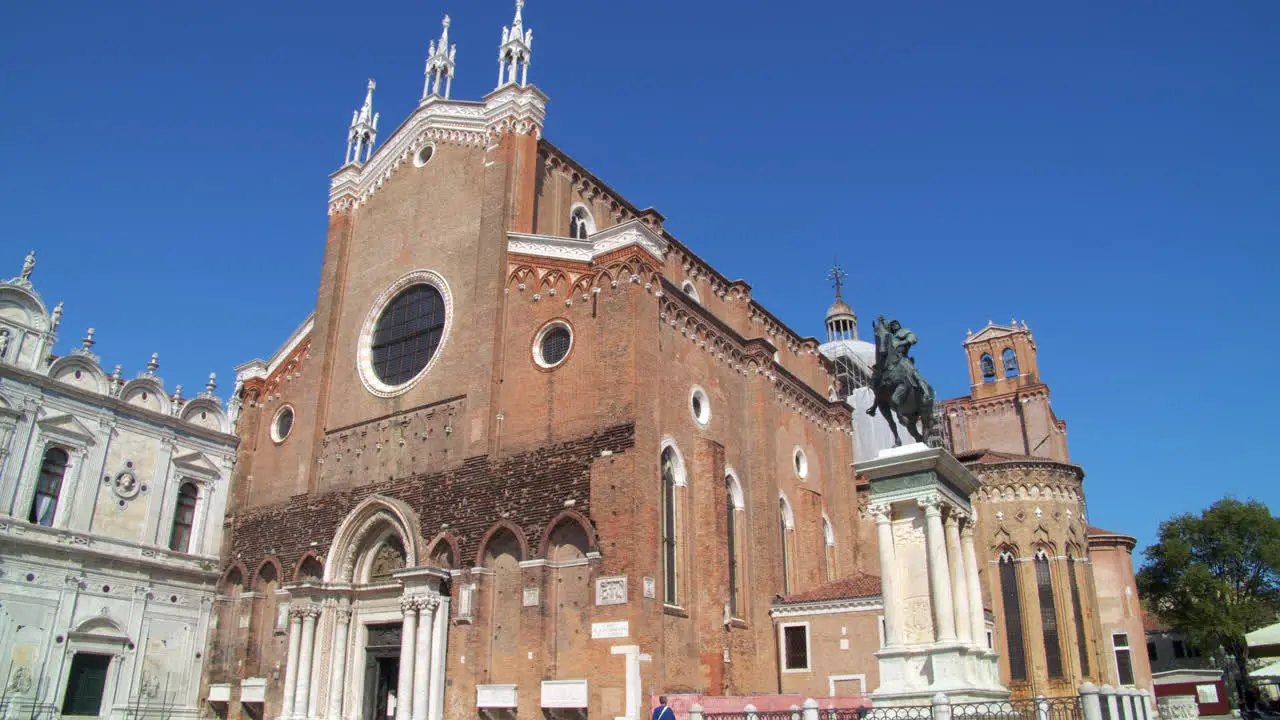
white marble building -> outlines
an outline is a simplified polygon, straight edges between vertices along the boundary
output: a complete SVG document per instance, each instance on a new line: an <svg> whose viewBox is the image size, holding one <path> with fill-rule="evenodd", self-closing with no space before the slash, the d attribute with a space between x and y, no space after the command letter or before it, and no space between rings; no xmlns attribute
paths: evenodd
<svg viewBox="0 0 1280 720"><path fill-rule="evenodd" d="M80 348L61 358L51 355L63 311L60 303L50 312L30 282L36 255L30 254L17 278L0 282L0 682L0 718L47 718L61 716L116 718L197 716L203 650L214 596L225 501L237 440L231 433L233 419L214 395L213 375L205 392L190 400L164 389L155 355L136 379L123 380L120 365L110 374L100 368L90 328Z"/></svg>

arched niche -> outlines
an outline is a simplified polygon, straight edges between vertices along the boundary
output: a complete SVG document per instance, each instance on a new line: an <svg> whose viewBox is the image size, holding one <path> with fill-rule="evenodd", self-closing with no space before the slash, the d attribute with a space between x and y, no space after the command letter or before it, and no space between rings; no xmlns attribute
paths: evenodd
<svg viewBox="0 0 1280 720"><path fill-rule="evenodd" d="M336 533L324 565L324 582L353 583L366 582L380 551L383 564L390 561L389 552L403 552L404 567L416 567L418 557L418 520L415 513L402 501L374 494L350 512Z"/></svg>

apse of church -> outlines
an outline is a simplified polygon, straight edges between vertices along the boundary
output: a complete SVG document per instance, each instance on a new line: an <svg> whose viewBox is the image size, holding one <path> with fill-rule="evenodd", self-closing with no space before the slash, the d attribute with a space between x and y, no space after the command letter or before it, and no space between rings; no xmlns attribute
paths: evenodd
<svg viewBox="0 0 1280 720"><path fill-rule="evenodd" d="M315 310L272 356L237 368L244 402L218 625L207 671L209 694L227 717L427 719L563 711L636 719L655 690L728 694L778 690L780 666L774 601L874 567L875 557L858 539L849 407L828 397L834 369L813 338L800 336L752 298L749 284L722 276L664 229L660 212L636 207L542 136L549 100L528 77L532 38L521 4L500 37L499 86L480 101L450 99L455 59L448 18L430 50L419 108L379 145L373 81L352 118L344 164L332 177L329 228Z"/></svg>

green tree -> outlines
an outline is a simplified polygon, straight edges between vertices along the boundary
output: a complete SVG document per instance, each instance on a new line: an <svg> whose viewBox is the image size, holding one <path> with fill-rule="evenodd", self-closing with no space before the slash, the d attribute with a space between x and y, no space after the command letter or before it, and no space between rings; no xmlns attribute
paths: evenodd
<svg viewBox="0 0 1280 720"><path fill-rule="evenodd" d="M1221 647L1235 662L1240 674L1237 690L1243 703L1248 680L1249 650L1245 634L1275 622L1280 614L1280 518L1273 516L1265 504L1255 500L1245 502L1227 497L1197 515L1183 514L1161 523L1158 542L1144 550L1145 561L1138 575L1139 590L1152 611L1201 648Z"/></svg>

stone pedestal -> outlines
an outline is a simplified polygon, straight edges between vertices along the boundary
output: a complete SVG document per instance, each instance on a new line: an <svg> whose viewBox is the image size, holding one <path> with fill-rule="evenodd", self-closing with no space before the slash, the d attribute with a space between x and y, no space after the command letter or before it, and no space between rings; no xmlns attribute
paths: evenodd
<svg viewBox="0 0 1280 720"><path fill-rule="evenodd" d="M945 693L954 703L1008 698L1009 691L999 684L995 653L984 646L985 631L974 629L974 601L981 597L975 563L971 562L973 513L969 498L980 482L945 450L915 444L881 451L875 459L855 465L856 472L870 481L870 512L877 522L883 600L886 611L886 646L878 652L881 685L871 696L876 705L927 705L936 693Z"/></svg>

